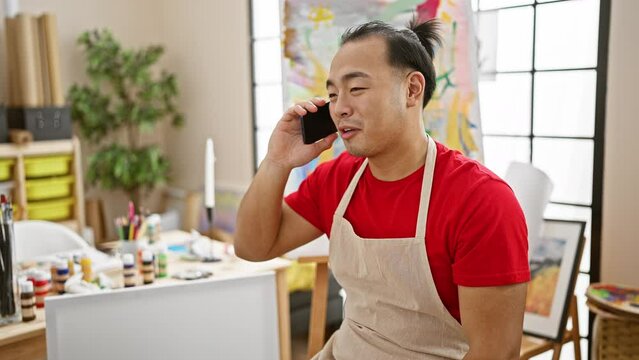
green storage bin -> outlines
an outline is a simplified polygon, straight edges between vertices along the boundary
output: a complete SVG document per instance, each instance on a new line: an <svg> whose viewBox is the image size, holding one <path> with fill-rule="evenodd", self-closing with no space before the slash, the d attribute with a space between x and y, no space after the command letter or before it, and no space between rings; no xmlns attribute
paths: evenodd
<svg viewBox="0 0 639 360"><path fill-rule="evenodd" d="M6 181L10 179L11 177L11 168L14 163L14 159L0 159L0 181Z"/></svg>
<svg viewBox="0 0 639 360"><path fill-rule="evenodd" d="M66 176L62 177L57 177L34 180L27 180L26 185L27 201L37 200L42 200L68 197L73 194L72 185L75 179L71 176Z"/></svg>
<svg viewBox="0 0 639 360"><path fill-rule="evenodd" d="M70 174L72 155L56 155L58 156L34 157L28 157L24 159L25 173L26 178L36 178L50 176L57 176Z"/></svg>
<svg viewBox="0 0 639 360"><path fill-rule="evenodd" d="M75 201L74 198L67 198L65 199L53 200L34 202L28 203L28 218L32 220L37 220L58 221L72 218L73 212L73 205Z"/></svg>

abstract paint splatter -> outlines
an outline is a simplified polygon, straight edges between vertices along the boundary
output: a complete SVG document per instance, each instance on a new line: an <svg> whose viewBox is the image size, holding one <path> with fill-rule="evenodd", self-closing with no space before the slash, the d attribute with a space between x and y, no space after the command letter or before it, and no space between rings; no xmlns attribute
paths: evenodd
<svg viewBox="0 0 639 360"><path fill-rule="evenodd" d="M285 103L290 103L316 96L327 97L325 83L332 58L338 49L340 35L349 27L375 19L379 19L397 26L403 26L414 16L423 21L436 17L441 20L445 46L437 50L435 61L437 75L437 86L434 96L424 112L425 125L428 132L439 141L451 148L459 150L468 156L480 160L482 159L481 130L477 89L478 73L476 41L470 0L355 0L347 1L329 0L284 0L283 36L285 79ZM344 145L339 142L310 164L299 169L295 175L300 182L317 164L333 158L344 150Z"/></svg>

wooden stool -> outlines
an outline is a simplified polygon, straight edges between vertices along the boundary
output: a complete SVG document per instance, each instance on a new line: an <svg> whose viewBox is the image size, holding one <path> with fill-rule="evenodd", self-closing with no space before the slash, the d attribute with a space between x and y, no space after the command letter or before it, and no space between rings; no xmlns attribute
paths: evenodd
<svg viewBox="0 0 639 360"><path fill-rule="evenodd" d="M311 314L310 318L307 357L310 359L323 348L325 340L325 335L326 317L328 297L328 256L317 256L315 257L300 257L298 260L299 263L316 263L316 271L314 284L312 292L311 307Z"/></svg>

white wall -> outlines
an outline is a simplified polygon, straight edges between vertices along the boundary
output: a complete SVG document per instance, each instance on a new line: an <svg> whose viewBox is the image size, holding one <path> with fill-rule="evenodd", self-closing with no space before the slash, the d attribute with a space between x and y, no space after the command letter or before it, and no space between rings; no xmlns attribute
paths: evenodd
<svg viewBox="0 0 639 360"><path fill-rule="evenodd" d="M608 83L605 146L602 241L602 281L639 286L639 232L637 227L639 223L639 161L637 157L639 153L639 111L637 106L639 94L637 87L639 82L639 24L636 19L639 12L639 0L612 0L608 69Z"/></svg>

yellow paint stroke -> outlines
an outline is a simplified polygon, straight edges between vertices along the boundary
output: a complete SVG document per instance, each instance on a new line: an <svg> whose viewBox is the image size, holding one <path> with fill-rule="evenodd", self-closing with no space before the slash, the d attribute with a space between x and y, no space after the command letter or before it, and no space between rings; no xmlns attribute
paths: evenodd
<svg viewBox="0 0 639 360"><path fill-rule="evenodd" d="M321 23L326 22L332 22L335 16L334 14L327 6L318 6L312 7L308 15L308 19L314 23L315 30L317 30L321 24Z"/></svg>
<svg viewBox="0 0 639 360"><path fill-rule="evenodd" d="M285 58L290 59L294 59L294 52L291 47L294 43L296 39L297 35L296 31L293 27L289 26L285 26L284 35L282 41L283 50ZM289 2L285 0L284 5L284 13L283 24L291 24L291 6Z"/></svg>
<svg viewBox="0 0 639 360"><path fill-rule="evenodd" d="M334 152L332 147L322 152L319 157L318 162L320 164L331 160L336 157L335 156Z"/></svg>
<svg viewBox="0 0 639 360"><path fill-rule="evenodd" d="M437 119L442 118L441 114L445 114L445 110L441 101L433 97L429 102L427 106L423 112L423 117L425 129L428 130L429 134L434 138L439 140L441 135L439 130L439 127L435 126Z"/></svg>
<svg viewBox="0 0 639 360"><path fill-rule="evenodd" d="M453 7L456 7L457 6L456 2L452 0L449 0L447 1L448 5L449 5Z"/></svg>
<svg viewBox="0 0 639 360"><path fill-rule="evenodd" d="M459 133L458 114L460 105L459 92L455 92L448 112L447 128L446 135L446 144L450 149L458 150L463 152L463 148L461 142L459 138Z"/></svg>
<svg viewBox="0 0 639 360"><path fill-rule="evenodd" d="M453 20L449 13L443 10L440 16L440 20L445 23L449 24L453 22Z"/></svg>
<svg viewBox="0 0 639 360"><path fill-rule="evenodd" d="M312 79L312 85L308 89L313 96L325 97L327 96L326 81L328 77L328 72L321 62L313 52L307 49L306 53L307 57L311 62L313 66Z"/></svg>
<svg viewBox="0 0 639 360"><path fill-rule="evenodd" d="M474 97L471 95L468 99L464 100L460 99L460 92L455 92L452 99L451 105L448 111L446 137L446 144L449 148L461 151L467 155L471 155L471 153L479 151L479 148L473 136L472 129L468 120Z"/></svg>

